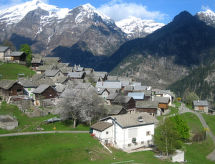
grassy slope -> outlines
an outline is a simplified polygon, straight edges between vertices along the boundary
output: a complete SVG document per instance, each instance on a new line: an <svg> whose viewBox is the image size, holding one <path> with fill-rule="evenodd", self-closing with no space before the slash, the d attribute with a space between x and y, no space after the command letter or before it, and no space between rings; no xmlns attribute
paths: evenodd
<svg viewBox="0 0 215 164"><path fill-rule="evenodd" d="M0 65L0 74L2 75L2 79L17 79L17 75L20 73L24 73L26 77L27 76L33 76L31 75L35 74L35 72L26 67L27 66L16 64L8 64L4 63Z"/></svg>
<svg viewBox="0 0 215 164"><path fill-rule="evenodd" d="M73 163L77 164L81 163L86 164L86 163L109 164L113 162L134 160L134 162L148 163L153 164L164 163L168 163L165 161L161 161L152 156L155 154L152 152L141 152L129 154L117 150L113 150L113 154L108 153L99 143L98 141L94 139L88 134L49 134L45 135L27 136L12 137L0 138L1 152L1 159L0 163L20 163L24 164L33 163Z"/></svg>
<svg viewBox="0 0 215 164"><path fill-rule="evenodd" d="M185 113L181 115L184 120L188 123L188 127L189 126L191 131L194 132L198 132L203 130L203 127L199 119L195 114L191 113Z"/></svg>
<svg viewBox="0 0 215 164"><path fill-rule="evenodd" d="M210 129L215 136L215 116L213 115L211 115L203 114L203 116Z"/></svg>
<svg viewBox="0 0 215 164"><path fill-rule="evenodd" d="M55 117L53 116L55 115L51 115L40 117L30 118L28 117L23 113L14 105L10 105L3 103L0 108L0 114L8 114L16 117L19 123L19 125L16 129L9 131L0 129L0 133L20 132L25 131L36 131L34 130L38 127L44 128L46 130L53 130L54 127L56 127L56 130L89 130L89 127L81 125L79 125L76 129L72 128L73 125L72 122L67 123L67 124L60 122L53 123L49 124L42 124L40 123L49 118Z"/></svg>

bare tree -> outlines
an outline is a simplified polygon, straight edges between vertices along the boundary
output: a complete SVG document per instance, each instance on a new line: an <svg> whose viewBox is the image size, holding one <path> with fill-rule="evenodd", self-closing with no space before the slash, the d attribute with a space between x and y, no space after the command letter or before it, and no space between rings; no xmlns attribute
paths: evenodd
<svg viewBox="0 0 215 164"><path fill-rule="evenodd" d="M85 90L83 89L70 89L65 92L65 93L63 97L59 103L59 113L62 119L64 120L72 118L74 122L73 127L76 127L76 123L77 121L84 122L91 124L92 121L98 119L104 115L105 111L103 105L103 99L99 97L96 93L94 89Z"/></svg>

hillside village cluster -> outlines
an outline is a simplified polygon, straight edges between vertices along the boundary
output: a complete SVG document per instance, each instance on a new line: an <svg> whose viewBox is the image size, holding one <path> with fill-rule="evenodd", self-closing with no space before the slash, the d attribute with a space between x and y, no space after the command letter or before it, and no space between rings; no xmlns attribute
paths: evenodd
<svg viewBox="0 0 215 164"><path fill-rule="evenodd" d="M23 77L23 74L18 75L18 80L8 80L4 79L0 81L0 98L8 103L16 104L20 109L23 112L30 116L37 116L46 115L50 113L56 114L56 108L57 104L71 88L81 90L95 89L98 95L104 99L105 106L108 110L107 116L91 126L91 133L96 137L104 144L109 145L126 150L130 150L142 147L150 147L153 143L154 128L158 122L156 117L165 114L169 112L169 106L172 106L176 95L169 90L154 89L150 86L144 86L139 82L135 81L131 78L127 77L111 76L106 72L99 72L95 71L91 68L85 68L78 65L71 66L67 63L62 63L58 57L42 57L39 55L34 55L31 64L32 64L31 69L37 73L30 77ZM25 54L22 52L12 52L9 47L0 46L0 60L4 62L13 62L20 63L24 62ZM194 101L195 110L200 110L208 113L208 101Z"/></svg>

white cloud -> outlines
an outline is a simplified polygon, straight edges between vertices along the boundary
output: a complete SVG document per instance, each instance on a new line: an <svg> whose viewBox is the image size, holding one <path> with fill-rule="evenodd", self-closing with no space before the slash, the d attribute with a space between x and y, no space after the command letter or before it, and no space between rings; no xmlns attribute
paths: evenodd
<svg viewBox="0 0 215 164"><path fill-rule="evenodd" d="M202 10L206 11L207 10L211 10L209 6L202 5L201 8Z"/></svg>
<svg viewBox="0 0 215 164"><path fill-rule="evenodd" d="M23 3L28 1L32 1L30 0L0 0L0 9L4 9L15 5ZM40 0L43 2L48 4L49 0Z"/></svg>
<svg viewBox="0 0 215 164"><path fill-rule="evenodd" d="M139 17L137 18L146 19L159 20L163 20L167 15L162 13L158 11L150 11L146 8L148 7L141 4L131 3L126 3L121 0L112 0L112 1L99 7L98 10L102 12L111 18L116 21L127 18L130 16Z"/></svg>

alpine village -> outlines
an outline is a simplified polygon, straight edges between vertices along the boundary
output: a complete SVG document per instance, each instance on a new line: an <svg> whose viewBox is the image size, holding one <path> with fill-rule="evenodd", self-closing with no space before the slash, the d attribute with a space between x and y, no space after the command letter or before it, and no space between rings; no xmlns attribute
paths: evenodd
<svg viewBox="0 0 215 164"><path fill-rule="evenodd" d="M32 0L0 10L0 164L7 164L19 163L24 164L36 163L65 164L88 164L92 163L105 164L153 164L176 163L209 164L215 163L215 31L215 13L208 9L193 15L186 11L182 11L166 24L132 17L128 19L116 22L88 3L71 9L59 8L39 0Z"/></svg>

